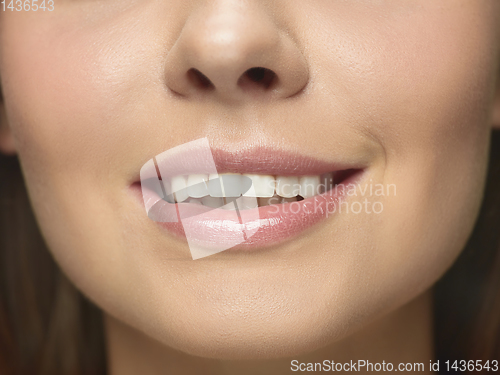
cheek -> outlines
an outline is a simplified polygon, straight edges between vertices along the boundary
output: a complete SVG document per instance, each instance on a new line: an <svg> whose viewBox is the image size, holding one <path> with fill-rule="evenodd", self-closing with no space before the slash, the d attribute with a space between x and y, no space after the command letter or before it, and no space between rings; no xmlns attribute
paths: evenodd
<svg viewBox="0 0 500 375"><path fill-rule="evenodd" d="M427 14L425 20L416 20L402 35L401 39L386 49L392 51L385 65L391 67L383 84L385 97L392 106L380 105L380 114L372 133L386 145L386 158L387 166L384 178L397 184L399 196L388 204L387 208L393 215L393 244L418 244L418 246L408 246L403 256L412 255L414 265L421 264L427 273L442 272L454 259L462 248L473 227L481 201L486 171L490 130L489 119L497 57L497 53L491 47L497 45L496 32L491 26L494 22L484 22L493 16L485 11L489 7L484 7L482 12L473 13L471 9L455 9L445 18L439 12ZM388 230L381 235L390 236Z"/></svg>
<svg viewBox="0 0 500 375"><path fill-rule="evenodd" d="M163 79L162 55L170 41L151 37L151 30L163 30L159 25L161 11L150 6L141 6L125 1L124 5L119 6L114 2L101 8L89 6L89 11L84 4L74 5L62 2L53 15L5 15L2 20L2 85L8 101L7 105L20 155L28 171L36 172L45 168L44 173L70 173L76 167L91 171L99 163L105 168L116 154L124 151L126 143L136 136L149 119L140 106L146 103L154 103L163 97L157 93L163 89ZM113 155L107 150L115 150Z"/></svg>
<svg viewBox="0 0 500 375"><path fill-rule="evenodd" d="M161 67L150 51L158 51L163 46L152 46L154 41L144 36L148 17L138 17L142 22L130 20L131 12L109 12L103 19L93 18L91 24L69 11L62 15L52 17L6 16L2 19L2 81L9 116L28 188L38 220L53 250L62 257L69 244L86 244L87 250L80 252L81 256L92 256L90 249L95 247L83 233L95 233L97 227L108 227L108 233L119 233L118 223L98 222L97 218L114 213L120 205L117 189L123 186L133 169L128 161L140 162L145 148L134 146L134 141L147 143L155 134L141 134L140 130L148 123L150 111L136 109L141 101L152 103L162 97L155 92L161 84Z"/></svg>
<svg viewBox="0 0 500 375"><path fill-rule="evenodd" d="M58 19L43 19L29 25L34 20L7 18L4 27L4 39L16 41L4 45L2 66L6 77L4 88L8 93L10 113L19 147L20 157L26 161L41 157L36 167L51 166L54 170L67 172L68 166L75 162L81 166L86 157L105 148L104 141L112 141L116 128L113 122L113 110L120 106L125 107L125 99L115 94L120 90L125 90L127 67L103 43L120 44L119 35L113 35L106 42L97 27L87 29L75 27L72 31L68 21L63 22ZM87 149L83 156L77 149ZM35 32L41 28L44 32Z"/></svg>
<svg viewBox="0 0 500 375"><path fill-rule="evenodd" d="M321 19L316 20L320 27L308 36L315 58L311 63L319 78L321 85L317 85L340 115L350 112L353 125L361 128L384 144L389 152L398 147L398 153L414 152L423 147L443 148L447 143L467 139L469 144L475 141L469 137L477 134L484 138L488 113L491 103L498 58L498 30L494 26L500 6L493 7L492 2L478 1L491 6L477 6L471 1L469 6L444 8L438 5L429 5L412 8L410 4L382 12L356 10L352 4L346 10L335 8L335 13L324 12ZM317 8L308 18L319 17Z"/></svg>
<svg viewBox="0 0 500 375"><path fill-rule="evenodd" d="M126 16L110 16L105 20L88 25L69 13L68 17L22 16L2 17L2 81L8 112L29 192L39 223L51 249L71 274L83 278L86 271L80 264L95 264L103 252L92 251L95 247L107 248L106 235L120 238L118 224L101 219L113 214L120 206L116 186L121 187L131 168L125 156L141 149L130 147L131 141L145 121L134 114L136 98L143 96L144 81L151 82L151 78L143 76L145 72L153 72L154 59L147 60L144 50L150 47L139 29L146 26L137 22L126 23ZM115 25L116 32L105 32L104 25L112 30ZM92 240L87 233L95 233ZM68 248L78 252L77 256Z"/></svg>
<svg viewBox="0 0 500 375"><path fill-rule="evenodd" d="M352 10L336 13L323 12L309 44L314 46L313 70L321 79L323 93L317 93L333 112L343 117L347 112L350 123L383 147L385 158L374 168L384 186L395 184L397 194L383 198L384 211L377 217L366 218L366 222L355 215L349 217L353 231L350 241L366 245L366 253L374 257L372 263L366 262L363 274L372 275L389 297L409 295L428 287L446 270L462 249L473 227L481 201L486 170L490 130L488 122L493 94L493 78L497 68L498 54L494 47L499 43L494 19L498 13L498 6L493 10L493 2L478 4L470 1L467 6L440 10L437 3L406 12L395 12L374 16L373 12L352 14ZM317 18L319 12L310 15Z"/></svg>
<svg viewBox="0 0 500 375"><path fill-rule="evenodd" d="M486 1L466 3L463 7L453 6L443 9L442 5L431 2L421 1L418 6L398 5L383 13L352 5L336 8L334 13L315 11L309 15L320 25L310 36L309 43L315 56L312 69L324 80L320 85L323 92L318 94L333 113L338 113L385 149L385 181L398 183L398 191L411 193L419 203L414 206L443 205L452 192L463 196L464 202L475 196L474 205L481 194L485 170L490 129L488 123L494 87L493 77L497 68L498 52L495 48L498 44L498 30L494 27L499 8L498 4Z"/></svg>
<svg viewBox="0 0 500 375"><path fill-rule="evenodd" d="M490 132L489 119L497 55L491 48L497 44L494 30L486 26L494 23L484 22L491 15L483 14L476 17L458 12L451 20L429 22L427 27L405 34L405 41L395 45L400 57L392 56L396 62L387 76L385 92L391 107L381 105L380 118L376 118L377 124L372 133L386 145L386 180L396 183L399 195L385 206L392 220L379 235L386 241L390 237L392 254L387 257L395 265L406 264L406 279L418 288L426 282L430 285L450 266L463 248L473 228L481 202L486 174Z"/></svg>

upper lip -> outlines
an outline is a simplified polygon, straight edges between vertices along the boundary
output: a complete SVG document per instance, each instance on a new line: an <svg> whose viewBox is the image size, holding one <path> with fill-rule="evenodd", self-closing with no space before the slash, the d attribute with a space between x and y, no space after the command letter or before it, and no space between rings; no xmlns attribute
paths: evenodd
<svg viewBox="0 0 500 375"><path fill-rule="evenodd" d="M213 162L206 157L207 153L192 148L181 150L168 158L168 162L162 162L162 174L168 174L164 178L180 175L214 173L213 168L215 162L216 173L236 173L270 175L296 176L315 175L349 169L362 169L366 165L349 162L330 162L295 152L264 147L254 147L233 151L210 147ZM135 181L140 181L140 175ZM152 170L148 172L156 172Z"/></svg>

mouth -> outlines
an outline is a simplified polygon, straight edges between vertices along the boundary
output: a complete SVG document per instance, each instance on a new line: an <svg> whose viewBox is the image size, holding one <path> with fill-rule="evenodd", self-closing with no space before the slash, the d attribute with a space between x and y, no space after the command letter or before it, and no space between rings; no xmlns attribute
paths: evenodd
<svg viewBox="0 0 500 375"><path fill-rule="evenodd" d="M350 169L325 173L320 175L290 176L278 175L276 176L238 173L202 174L179 175L171 178L159 179L163 184L165 190L162 199L171 204L180 203L199 205L212 208L239 209L250 209L277 204L296 202L322 194L334 188L359 171L355 169ZM239 206L229 205L233 202L239 203ZM146 181L141 181L147 185Z"/></svg>
<svg viewBox="0 0 500 375"><path fill-rule="evenodd" d="M338 206L346 197L346 187L359 181L366 170L365 165L343 162L332 163L297 154L262 148L233 152L210 149L207 142L199 142L193 147L185 147L178 152L167 152L158 155L143 166L140 177L130 187L137 197L142 196L142 202L149 217L170 234L187 241L194 260L199 258L229 249L240 249L249 250L273 245L292 239L305 230L335 214Z"/></svg>

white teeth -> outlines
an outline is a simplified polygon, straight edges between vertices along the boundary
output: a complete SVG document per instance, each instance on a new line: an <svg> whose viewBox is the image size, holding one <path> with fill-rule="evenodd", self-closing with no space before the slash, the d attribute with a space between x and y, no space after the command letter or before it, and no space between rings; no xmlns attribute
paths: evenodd
<svg viewBox="0 0 500 375"><path fill-rule="evenodd" d="M189 198L189 196L186 187L187 189L187 182L185 176L177 176L172 178L171 182L172 192L174 193L176 202L182 202Z"/></svg>
<svg viewBox="0 0 500 375"><path fill-rule="evenodd" d="M198 199L194 198L190 198L187 202L188 203L198 205L202 205L202 202Z"/></svg>
<svg viewBox="0 0 500 375"><path fill-rule="evenodd" d="M194 174L187 176L176 176L171 178L170 183L165 183L167 194L174 193L175 201L179 203L188 200L188 203L204 205L213 208L217 208L234 209L234 201L238 200L237 204L243 209L250 209L265 205L276 204L297 201L296 197L309 198L325 192L334 186L334 173L328 173L320 175L299 176L279 176L247 174L227 173L225 174Z"/></svg>
<svg viewBox="0 0 500 375"><path fill-rule="evenodd" d="M246 197L242 196L244 197L238 198L238 208L241 209L245 210L246 209L253 209L258 207L258 205L257 198L253 197Z"/></svg>
<svg viewBox="0 0 500 375"><path fill-rule="evenodd" d="M223 206L224 204L224 202L223 198L212 197L210 196L206 196L200 199L203 205L208 207L215 208L219 208Z"/></svg>
<svg viewBox="0 0 500 375"><path fill-rule="evenodd" d="M242 174L237 174L230 173L226 174L209 174L209 192L210 196L215 197L240 197L243 187Z"/></svg>
<svg viewBox="0 0 500 375"><path fill-rule="evenodd" d="M252 180L252 184L253 190L252 188L243 194L244 197L272 197L275 192L275 177L268 175L264 175L244 174L243 176L247 177Z"/></svg>
<svg viewBox="0 0 500 375"><path fill-rule="evenodd" d="M238 210L252 210L250 209L259 207L257 200L257 198L249 197L233 197L231 198L224 198L226 204L227 205L223 207L228 210L234 210L235 208L235 203L238 207Z"/></svg>
<svg viewBox="0 0 500 375"><path fill-rule="evenodd" d="M205 196L209 195L208 180L209 175L205 174L193 174L188 176L187 183L187 190L190 197L197 198L201 198Z"/></svg>
<svg viewBox="0 0 500 375"><path fill-rule="evenodd" d="M226 174L222 174L218 175L222 178L224 197L240 197L243 189L243 183L241 174Z"/></svg>
<svg viewBox="0 0 500 375"><path fill-rule="evenodd" d="M164 200L171 204L175 203L175 198L173 194L171 182L171 180L162 180L163 188L164 186L166 196L165 196Z"/></svg>
<svg viewBox="0 0 500 375"><path fill-rule="evenodd" d="M223 206L222 207L223 209L228 210L236 210L236 207L235 202L237 198L236 197L232 197L230 198L226 198L224 199L226 204Z"/></svg>
<svg viewBox="0 0 500 375"><path fill-rule="evenodd" d="M320 176L302 176L299 181L300 187L300 191L299 195L303 197L304 198L309 198L315 195L318 195L319 193L320 180Z"/></svg>
<svg viewBox="0 0 500 375"><path fill-rule="evenodd" d="M221 179L220 179L218 174L210 174L209 177L209 184L208 182L209 189L209 193L211 197L223 197L223 192L221 184Z"/></svg>
<svg viewBox="0 0 500 375"><path fill-rule="evenodd" d="M299 180L297 176L277 176L276 181L276 194L282 197L287 198L295 197L299 194L300 188L299 184Z"/></svg>

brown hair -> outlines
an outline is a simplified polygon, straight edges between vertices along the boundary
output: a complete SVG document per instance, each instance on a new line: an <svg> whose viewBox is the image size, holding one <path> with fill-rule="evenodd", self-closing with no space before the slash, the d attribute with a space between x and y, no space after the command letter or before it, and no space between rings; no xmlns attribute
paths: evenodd
<svg viewBox="0 0 500 375"><path fill-rule="evenodd" d="M437 283L434 290L436 347L437 357L443 360L481 360L485 361L500 360L500 131L492 131L489 167L485 193L481 210L473 232L464 250L452 267Z"/></svg>
<svg viewBox="0 0 500 375"><path fill-rule="evenodd" d="M19 163L17 158L0 155L0 373L7 375L29 374L34 375L98 375L106 373L106 361L102 319L102 313L70 283L55 263L45 245L31 210ZM437 358L443 360L490 360L500 358L500 134L493 131L488 179L482 209L474 230L466 247L454 265L435 286L435 337Z"/></svg>
<svg viewBox="0 0 500 375"><path fill-rule="evenodd" d="M100 375L106 373L105 350L101 312L78 291L67 279L56 264L48 251L38 228L30 206L19 163L17 158L0 155L0 374L9 375L27 374L32 375Z"/></svg>

